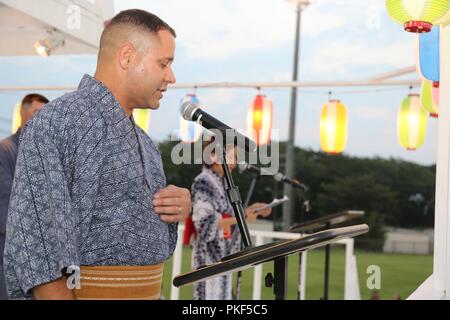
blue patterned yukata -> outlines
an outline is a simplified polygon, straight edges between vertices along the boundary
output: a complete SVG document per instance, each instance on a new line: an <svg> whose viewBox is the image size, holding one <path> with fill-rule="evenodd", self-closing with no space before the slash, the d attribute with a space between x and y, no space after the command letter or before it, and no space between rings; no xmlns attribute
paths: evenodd
<svg viewBox="0 0 450 320"><path fill-rule="evenodd" d="M9 297L15 299L27 299L32 297L30 289L61 278L63 270L70 266L138 266L159 264L167 260L174 250L177 236L177 224L163 222L155 212L152 203L154 194L166 186L166 181L159 151L145 132L141 130L125 112L111 92L100 82L85 74L77 91L65 95L53 101L40 110L26 126L21 138L8 216L6 241L4 258L6 283Z"/></svg>
<svg viewBox="0 0 450 320"><path fill-rule="evenodd" d="M219 221L224 213L234 216L234 211L229 201L225 187L227 182L210 168L204 168L201 174L195 178L194 182L191 189L193 209L192 219L197 233L196 239L193 243L192 262L192 268L196 269L204 265L220 262L222 258L229 255L240 251L241 245L241 237L237 225L231 226L231 234L228 238L224 236L224 230L218 227ZM217 277L200 282L194 283L194 299L199 300L232 300L232 275L226 275Z"/></svg>

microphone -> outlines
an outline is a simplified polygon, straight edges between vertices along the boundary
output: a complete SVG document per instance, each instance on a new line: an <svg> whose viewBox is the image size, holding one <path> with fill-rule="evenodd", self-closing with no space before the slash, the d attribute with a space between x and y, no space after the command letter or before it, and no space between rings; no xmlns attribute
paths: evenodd
<svg viewBox="0 0 450 320"><path fill-rule="evenodd" d="M227 135L233 135L234 145L235 145L243 149L247 152L254 152L257 147L256 143L244 135L240 133L204 111L196 104L189 101L183 103L181 107L181 114L184 119L188 121L192 121L196 122L200 125L207 129L214 130L219 130L223 136L224 142ZM244 146L241 145L243 141Z"/></svg>
<svg viewBox="0 0 450 320"><path fill-rule="evenodd" d="M261 176L261 175L272 176L276 181L286 183L291 185L294 187L307 191L310 188L297 180L286 177L283 173L279 172L275 173L275 174L264 168L261 168L257 166L245 163L241 163L238 165L240 173L245 172L243 171L248 171Z"/></svg>

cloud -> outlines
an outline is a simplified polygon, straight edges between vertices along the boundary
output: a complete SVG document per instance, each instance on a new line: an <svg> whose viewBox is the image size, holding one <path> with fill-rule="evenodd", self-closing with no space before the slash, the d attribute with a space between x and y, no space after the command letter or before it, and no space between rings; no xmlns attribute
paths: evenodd
<svg viewBox="0 0 450 320"><path fill-rule="evenodd" d="M292 79L292 72L275 72L277 73L272 73L267 80L267 81L280 82L291 81Z"/></svg>
<svg viewBox="0 0 450 320"><path fill-rule="evenodd" d="M292 43L295 35L295 11L291 4L278 0L256 0L234 1L219 0L215 1L194 0L188 1L182 0L162 1L155 0L150 3L135 0L124 2L116 1L116 8L119 10L135 6L157 13L177 30L179 44L186 49L188 57L199 59L224 59L248 50L271 48ZM309 34L316 36L326 31L342 27L347 23L346 18L337 14L330 10L325 12L308 8L307 14L302 29L302 34Z"/></svg>
<svg viewBox="0 0 450 320"><path fill-rule="evenodd" d="M201 103L204 107L206 111L212 112L216 111L220 112L223 106L231 104L236 97L235 90L231 89L216 89L212 91L200 91L197 95Z"/></svg>
<svg viewBox="0 0 450 320"><path fill-rule="evenodd" d="M295 33L295 11L293 5L279 0L250 0L240 1L218 0L214 1L192 0L156 0L149 2L133 0L127 2L116 1L117 10L133 7L139 7L156 13L177 29L179 46L183 48L188 59L223 60L234 58L239 54L282 48L292 49ZM303 64L300 69L302 73L314 75L314 79L323 78L327 80L345 77L352 78L349 73L362 72L362 68L382 65L388 68L402 67L413 63L413 43L408 37L393 39L390 43L382 39L391 34L389 28L398 27L390 21L384 9L384 1L336 0L320 0L305 9L302 15L302 50L308 51L308 57L302 57ZM291 78L289 71L287 78L285 75L273 78L286 80Z"/></svg>
<svg viewBox="0 0 450 320"><path fill-rule="evenodd" d="M407 38L403 41L382 44L369 42L362 39L358 41L348 39L346 40L337 40L331 41L317 50L305 66L305 72L314 74L316 78L335 79L343 77L353 79L356 77L349 74L349 70L360 75L368 72L365 69L376 66L381 66L391 68L398 68L408 66L414 64L414 41L407 41L411 39Z"/></svg>

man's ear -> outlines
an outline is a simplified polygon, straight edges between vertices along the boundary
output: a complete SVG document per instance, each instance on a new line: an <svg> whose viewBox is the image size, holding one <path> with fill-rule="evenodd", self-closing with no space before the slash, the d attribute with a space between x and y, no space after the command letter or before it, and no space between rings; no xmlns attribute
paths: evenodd
<svg viewBox="0 0 450 320"><path fill-rule="evenodd" d="M136 51L134 47L131 43L127 42L120 47L118 53L119 64L122 69L125 70L129 69L130 66L133 62L136 56Z"/></svg>

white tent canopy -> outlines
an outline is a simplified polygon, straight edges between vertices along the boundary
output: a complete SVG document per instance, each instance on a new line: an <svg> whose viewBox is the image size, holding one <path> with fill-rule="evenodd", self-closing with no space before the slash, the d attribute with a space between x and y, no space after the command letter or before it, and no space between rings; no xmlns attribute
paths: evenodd
<svg viewBox="0 0 450 320"><path fill-rule="evenodd" d="M37 55L35 48L35 42L47 38L51 32L56 33L64 39L65 46L56 50L51 54L95 54L98 49L99 40L104 27L104 21L112 15L113 10L112 1L98 1L94 4L85 0L42 0L38 1L16 0L0 0L0 39L0 56L24 56Z"/></svg>

